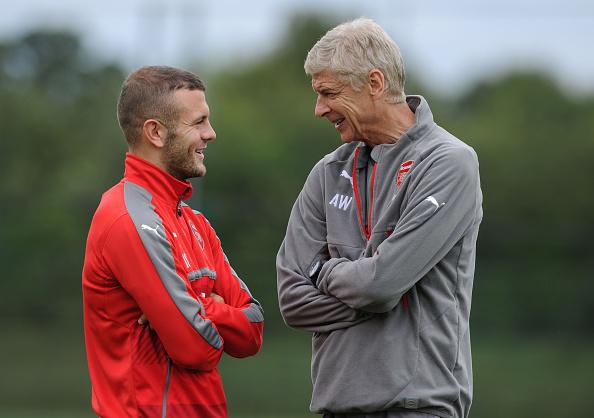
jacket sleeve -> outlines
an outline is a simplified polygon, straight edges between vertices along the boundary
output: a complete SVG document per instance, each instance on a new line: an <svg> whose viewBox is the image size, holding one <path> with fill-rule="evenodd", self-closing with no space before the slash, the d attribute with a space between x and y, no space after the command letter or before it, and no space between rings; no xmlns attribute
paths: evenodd
<svg viewBox="0 0 594 418"><path fill-rule="evenodd" d="M397 305L401 297L448 253L474 223L479 222L482 215L478 168L478 161L472 148L449 148L430 163L412 172L409 198L392 234L379 245L373 256L352 261L343 258L330 260L322 268L317 283L320 290L339 299L353 308L377 313L390 311Z"/></svg>
<svg viewBox="0 0 594 418"><path fill-rule="evenodd" d="M321 173L322 161L313 168L291 211L286 234L277 256L277 281L279 305L281 313L286 324L292 327L313 332L328 332L349 327L370 318L370 314L353 309L333 296L322 293L315 285L315 279L321 266L329 258L326 237L326 224L323 209L315 202L323 202L322 181Z"/></svg>
<svg viewBox="0 0 594 418"><path fill-rule="evenodd" d="M191 288L181 277L168 239L162 224L155 230L137 230L133 221L128 215L123 215L114 222L109 230L102 251L104 261L123 287L136 302L156 332L168 355L174 363L184 368L207 371L215 368L222 353L223 341L215 325L204 315L204 307Z"/></svg>
<svg viewBox="0 0 594 418"><path fill-rule="evenodd" d="M262 306L251 294L247 286L238 276L230 264L222 249L221 242L210 224L204 219L208 233L208 238L214 258L216 273L216 279L214 284L213 291L224 299L225 303L219 303L208 297L202 298L206 311L206 316L213 321L224 340L224 351L234 357L245 357L255 355L259 350L262 344L263 336L264 319Z"/></svg>

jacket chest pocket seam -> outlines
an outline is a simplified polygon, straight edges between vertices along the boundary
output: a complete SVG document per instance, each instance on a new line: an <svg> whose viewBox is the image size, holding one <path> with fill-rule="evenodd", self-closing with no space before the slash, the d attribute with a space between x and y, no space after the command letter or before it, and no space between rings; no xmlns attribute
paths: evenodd
<svg viewBox="0 0 594 418"><path fill-rule="evenodd" d="M212 291L216 278L216 272L212 269L207 266L201 268L187 273L188 281L191 287L197 295L204 297L208 297Z"/></svg>
<svg viewBox="0 0 594 418"><path fill-rule="evenodd" d="M201 268L187 273L188 281L192 282L201 278L206 277L207 277L212 280L216 280L216 271L215 271L206 266Z"/></svg>

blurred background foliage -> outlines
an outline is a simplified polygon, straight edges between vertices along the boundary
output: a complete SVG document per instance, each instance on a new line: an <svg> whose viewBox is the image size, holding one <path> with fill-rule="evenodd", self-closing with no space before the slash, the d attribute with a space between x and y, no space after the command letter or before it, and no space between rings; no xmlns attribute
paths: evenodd
<svg viewBox="0 0 594 418"><path fill-rule="evenodd" d="M538 72L513 73L477 84L457 97L440 97L422 86L410 70L406 92L427 96L437 122L475 148L480 158L485 215L479 239L472 318L475 379L474 417L573 417L594 408L590 379L594 374L594 280L594 192L594 96L571 97L549 78ZM0 258L5 277L0 282L2 341L0 349L0 417L92 417L84 351L80 277L88 226L102 193L122 177L125 144L115 118L115 105L125 73L119 65L97 62L86 54L75 34L43 31L0 44L0 117L3 125L0 146L0 206L2 217L0 232ZM222 366L232 417L309 417L309 335L285 328L277 309L274 259L284 233L291 206L313 164L340 144L332 125L313 116L314 96L302 66L306 51L334 23L320 17L303 15L293 19L287 37L278 49L258 61L203 73L207 63L198 62L190 68L207 79L207 94L218 139L208 147L208 177L194 181L195 193L189 203L205 213L217 231L233 265L264 305L267 319L265 345L259 356L245 360L224 359Z"/></svg>

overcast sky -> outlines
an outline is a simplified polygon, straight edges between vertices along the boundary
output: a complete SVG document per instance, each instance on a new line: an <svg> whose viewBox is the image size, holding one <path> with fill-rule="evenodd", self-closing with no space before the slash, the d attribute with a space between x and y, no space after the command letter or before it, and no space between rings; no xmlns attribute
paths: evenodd
<svg viewBox="0 0 594 418"><path fill-rule="evenodd" d="M233 64L270 51L282 38L291 14L317 11L339 19L362 15L373 18L386 29L402 49L409 74L413 73L432 88L444 93L456 93L478 79L491 78L511 69L541 69L551 74L573 92L594 93L594 0L423 0L413 1L391 0L91 0L0 0L0 39L11 39L39 27L69 29L81 35L85 46L101 59L116 60L130 69L140 65L151 64L185 65L199 56L210 63Z"/></svg>

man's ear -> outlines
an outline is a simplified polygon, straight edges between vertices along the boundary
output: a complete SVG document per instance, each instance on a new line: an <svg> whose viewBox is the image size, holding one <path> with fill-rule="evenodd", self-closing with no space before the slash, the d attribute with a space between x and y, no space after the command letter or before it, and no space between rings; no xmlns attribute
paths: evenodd
<svg viewBox="0 0 594 418"><path fill-rule="evenodd" d="M375 98L380 98L385 89L385 80L384 75L379 69L375 68L370 70L368 74L368 81L369 91L371 95Z"/></svg>
<svg viewBox="0 0 594 418"><path fill-rule="evenodd" d="M165 145L165 140L167 136L167 129L162 123L155 119L147 119L143 125L142 131L143 135L154 147L159 148L163 148Z"/></svg>

